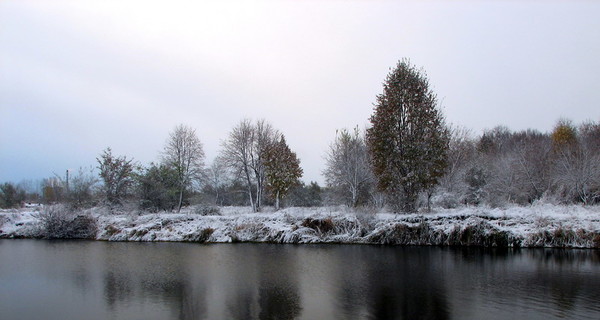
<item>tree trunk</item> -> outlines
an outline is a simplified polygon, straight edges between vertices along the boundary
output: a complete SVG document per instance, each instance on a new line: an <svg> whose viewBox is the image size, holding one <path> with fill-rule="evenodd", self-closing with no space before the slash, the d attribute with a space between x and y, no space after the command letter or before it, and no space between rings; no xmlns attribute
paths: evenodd
<svg viewBox="0 0 600 320"><path fill-rule="evenodd" d="M247 181L248 197L249 195L250 204L252 208L253 212L257 212L256 208L252 195L252 185L249 172L247 166L244 170L246 175Z"/></svg>
<svg viewBox="0 0 600 320"><path fill-rule="evenodd" d="M278 191L277 190L276 197L275 207L277 211L280 209L280 192Z"/></svg>
<svg viewBox="0 0 600 320"><path fill-rule="evenodd" d="M177 213L179 213L181 209L182 205L183 195L183 191L185 190L181 189L180 188L179 197Z"/></svg>

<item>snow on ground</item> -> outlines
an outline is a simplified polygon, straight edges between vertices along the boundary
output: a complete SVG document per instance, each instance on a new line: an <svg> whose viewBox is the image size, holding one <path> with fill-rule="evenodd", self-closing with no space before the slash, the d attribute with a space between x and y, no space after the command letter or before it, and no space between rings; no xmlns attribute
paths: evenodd
<svg viewBox="0 0 600 320"><path fill-rule="evenodd" d="M197 207L186 208L180 213L132 213L110 214L106 208L93 208L82 213L96 217L98 231L95 238L99 240L116 241L163 241L317 243L401 244L406 245L472 245L494 247L563 247L600 248L600 206L567 206L541 203L525 207L516 206L507 208L465 207L454 209L436 209L432 213L396 214L386 212L374 213L342 207L288 208L278 211L268 208L264 212L254 213L248 207L220 207L218 215L200 215ZM43 208L24 208L26 209L0 211L0 238L44 237L39 215Z"/></svg>

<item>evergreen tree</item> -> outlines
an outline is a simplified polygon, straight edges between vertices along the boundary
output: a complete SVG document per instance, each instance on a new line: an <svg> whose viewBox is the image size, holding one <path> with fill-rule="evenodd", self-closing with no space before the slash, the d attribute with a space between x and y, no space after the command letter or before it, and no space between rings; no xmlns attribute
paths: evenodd
<svg viewBox="0 0 600 320"><path fill-rule="evenodd" d="M137 176L138 189L140 200L140 208L144 210L156 211L165 210L172 210L178 207L179 201L179 192L178 173L175 168L162 164L158 164L151 163L149 167L147 168Z"/></svg>
<svg viewBox="0 0 600 320"><path fill-rule="evenodd" d="M387 194L396 210L415 212L418 194L435 186L438 180L443 174L447 164L448 134L441 112L436 108L437 102L436 95L430 90L428 80L424 71L418 70L405 59L398 63L397 67L389 73L383 85L384 89L382 94L378 95L374 113L370 119L372 126L367 133L368 141L374 172L377 178L379 189Z"/></svg>
<svg viewBox="0 0 600 320"><path fill-rule="evenodd" d="M285 140L285 138L282 134L280 140L269 145L265 151L265 165L267 189L275 200L275 206L278 211L280 204L280 199L284 197L291 188L299 183L298 179L302 176L303 171L300 167L300 162L295 153L291 151Z"/></svg>

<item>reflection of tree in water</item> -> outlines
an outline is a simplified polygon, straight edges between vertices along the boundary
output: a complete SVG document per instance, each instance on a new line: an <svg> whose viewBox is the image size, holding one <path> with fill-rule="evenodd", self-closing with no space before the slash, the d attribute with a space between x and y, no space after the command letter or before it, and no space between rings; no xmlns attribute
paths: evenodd
<svg viewBox="0 0 600 320"><path fill-rule="evenodd" d="M538 250L528 250L528 255L532 260L537 262L537 269L536 276L531 280L536 286L541 287L550 288L544 292L540 292L539 295L549 294L551 299L556 306L560 317L568 317L570 311L574 310L581 290L585 287L583 282L590 279L585 279L579 275L577 271L579 263L588 260L593 260L589 250L563 249L540 249Z"/></svg>
<svg viewBox="0 0 600 320"><path fill-rule="evenodd" d="M436 268L432 256L439 256L439 252L431 252L435 249L396 247L351 247L339 249L344 253L338 257L340 275L336 281L340 282L338 299L343 309L344 318L353 319L363 317L362 311L366 311L368 318L375 319L450 319L450 314L442 275ZM347 267L352 265L356 267Z"/></svg>
<svg viewBox="0 0 600 320"><path fill-rule="evenodd" d="M295 257L292 256L292 251L296 249L295 247L265 247L261 259L262 263L259 266L261 269L259 281L259 304L260 308L259 319L293 319L300 315L301 310L299 293L297 279L297 272L295 262Z"/></svg>
<svg viewBox="0 0 600 320"><path fill-rule="evenodd" d="M206 295L207 291L206 289L205 282L198 282L197 286L191 285L185 285L182 291L183 292L181 302L181 306L180 310L179 319L198 319L205 318L207 309L206 304Z"/></svg>
<svg viewBox="0 0 600 320"><path fill-rule="evenodd" d="M150 264L148 255L145 255L145 248L139 248L135 252L127 250L127 254L113 254L108 260L106 268L108 270L104 275L104 293L107 303L111 309L115 308L117 303L145 299L164 306L164 309L169 310L180 319L196 319L204 317L206 313L206 302L205 298L206 290L205 281L196 281L185 272L185 265L186 259L184 253L176 248L165 248L153 246L149 248L154 256L162 254L163 259L152 259ZM123 247L134 246L134 244L123 244ZM175 249L169 251L165 254L168 249Z"/></svg>
<svg viewBox="0 0 600 320"><path fill-rule="evenodd" d="M232 319L256 319L256 313L255 308L256 303L255 299L256 295L255 290L246 286L242 286L236 289L230 294L231 300L229 300L227 305L228 309L229 317Z"/></svg>
<svg viewBox="0 0 600 320"><path fill-rule="evenodd" d="M297 248L277 245L262 244L258 245L254 244L250 245L240 244L238 250L243 250L244 254L243 263L239 263L232 267L232 270L228 270L231 276L227 294L227 311L229 319L293 319L298 317L301 312L300 298L297 281L296 258L293 254L297 252Z"/></svg>
<svg viewBox="0 0 600 320"><path fill-rule="evenodd" d="M124 302L132 298L132 294L133 290L129 275L113 272L115 271L109 271L104 274L104 296L110 308L113 309L117 302Z"/></svg>
<svg viewBox="0 0 600 320"><path fill-rule="evenodd" d="M450 314L442 275L432 256L439 257L439 253L433 249L399 247L391 248L381 248L386 253L378 258L372 257L378 260L368 272L368 278L370 283L369 294L371 300L369 304L372 315L377 319L450 319Z"/></svg>
<svg viewBox="0 0 600 320"><path fill-rule="evenodd" d="M294 319L299 315L301 310L300 303L300 298L296 286L286 286L282 283L279 284L268 281L270 282L262 282L259 291L259 304L261 309L259 316L260 319Z"/></svg>

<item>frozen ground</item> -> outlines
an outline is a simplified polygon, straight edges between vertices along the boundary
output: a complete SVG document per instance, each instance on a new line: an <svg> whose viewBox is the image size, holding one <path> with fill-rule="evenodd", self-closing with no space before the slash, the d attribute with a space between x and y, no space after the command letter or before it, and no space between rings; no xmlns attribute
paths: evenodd
<svg viewBox="0 0 600 320"><path fill-rule="evenodd" d="M163 241L315 243L403 244L420 245L462 245L495 246L600 248L600 206L568 206L545 204L538 204L526 207L512 207L501 209L478 207L451 209L436 209L432 213L412 214L372 213L340 207L300 208L288 208L276 212L252 213L248 207L221 207L219 215L199 215L196 208L188 208L183 213L132 214L107 214L106 209L96 208L83 212L94 216L97 222L96 240L121 241ZM0 210L0 238L43 237L38 208L26 208L19 210Z"/></svg>

